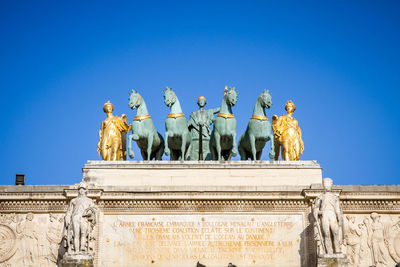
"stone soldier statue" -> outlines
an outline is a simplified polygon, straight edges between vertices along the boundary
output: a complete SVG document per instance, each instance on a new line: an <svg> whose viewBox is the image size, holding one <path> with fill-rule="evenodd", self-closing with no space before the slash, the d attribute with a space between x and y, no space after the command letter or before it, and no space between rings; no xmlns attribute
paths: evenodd
<svg viewBox="0 0 400 267"><path fill-rule="evenodd" d="M66 214L64 220L64 231L63 235L66 240L67 254L71 255L76 254L89 254L89 247L88 245L90 232L92 227L90 227L96 223L96 208L93 200L87 197L87 186L85 182L80 182L78 189L78 197L72 199L70 203Z"/></svg>
<svg viewBox="0 0 400 267"><path fill-rule="evenodd" d="M335 194L331 192L333 181L329 178L325 178L323 181L323 185L325 192L317 197L313 205L313 215L315 219L318 237L321 243L323 256L326 255L340 254L343 255L340 248L343 241L343 215L340 206L339 197Z"/></svg>
<svg viewBox="0 0 400 267"><path fill-rule="evenodd" d="M197 101L198 107L199 105L199 110L191 113L188 123L188 126L191 133L192 139L190 155L190 160L201 160L199 157L201 153L204 160L211 160L212 158L210 151L209 145L211 132L211 125L215 120L214 115L220 111L220 108L205 110L206 100L205 96L200 96ZM200 138L203 141L200 145Z"/></svg>

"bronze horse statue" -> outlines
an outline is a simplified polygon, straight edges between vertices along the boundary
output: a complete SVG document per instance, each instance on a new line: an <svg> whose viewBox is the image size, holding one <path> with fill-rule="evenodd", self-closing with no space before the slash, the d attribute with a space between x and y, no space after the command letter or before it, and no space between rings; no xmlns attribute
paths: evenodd
<svg viewBox="0 0 400 267"><path fill-rule="evenodd" d="M224 92L224 96L220 108L220 112L217 117L214 123L214 127L211 136L210 144L213 157L213 160L230 160L233 155L233 157L237 155L236 144L236 133L237 123L232 111L231 107L235 105L237 101L237 96L238 92L232 87L228 89L226 85Z"/></svg>

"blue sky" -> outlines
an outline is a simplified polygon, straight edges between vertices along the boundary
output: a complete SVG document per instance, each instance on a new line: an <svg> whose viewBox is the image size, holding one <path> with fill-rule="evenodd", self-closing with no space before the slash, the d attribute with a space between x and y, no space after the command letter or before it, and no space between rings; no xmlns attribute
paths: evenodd
<svg viewBox="0 0 400 267"><path fill-rule="evenodd" d="M237 105L232 109L238 121L238 137L244 132L257 97L263 89L269 89L273 97L273 106L267 111L268 117L283 114L286 101L292 99L298 108L294 114L302 128L305 150L302 159L318 161L323 168L323 177L333 177L336 184L392 184L400 182L398 171L400 126L398 101L400 82L400 28L400 1L137 1L0 1L0 81L3 111L0 133L0 184L14 184L15 173L25 173L27 184L72 184L81 181L81 169L86 161L99 159L96 151L99 124L106 117L101 108L108 99L114 104L114 115L125 113L130 123L137 112L128 108L128 91L137 89L145 99L158 131L164 136L165 128L164 123L169 110L163 103L162 89L168 86L173 88L179 98L186 116L197 109L196 98L203 94L207 99L207 108L214 108L220 105L225 85L235 86L239 92ZM268 159L269 144L264 150L262 159ZM136 159L142 159L135 143Z"/></svg>

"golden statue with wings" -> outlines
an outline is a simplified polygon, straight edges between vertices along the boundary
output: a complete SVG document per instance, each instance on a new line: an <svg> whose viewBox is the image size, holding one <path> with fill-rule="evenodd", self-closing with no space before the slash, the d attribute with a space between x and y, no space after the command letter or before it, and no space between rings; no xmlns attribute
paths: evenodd
<svg viewBox="0 0 400 267"><path fill-rule="evenodd" d="M104 112L107 114L107 118L102 122L99 132L99 141L97 147L98 154L102 156L103 160L110 161L117 161L121 159L126 160L126 134L130 127L127 123L127 119L125 113L120 117L112 115L112 112L114 108L112 104L108 101L103 107Z"/></svg>
<svg viewBox="0 0 400 267"><path fill-rule="evenodd" d="M300 156L304 150L304 144L302 140L302 135L301 130L296 119L292 115L296 108L293 101L289 100L286 104L285 109L288 113L279 117L277 115L273 115L272 120L272 127L274 135L275 155L275 160L279 160L279 153L281 153L282 160L289 161L296 161L300 160Z"/></svg>

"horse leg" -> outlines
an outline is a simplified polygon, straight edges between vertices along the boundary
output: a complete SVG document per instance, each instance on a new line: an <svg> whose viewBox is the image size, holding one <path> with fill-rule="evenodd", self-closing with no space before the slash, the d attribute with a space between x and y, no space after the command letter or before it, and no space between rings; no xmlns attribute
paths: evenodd
<svg viewBox="0 0 400 267"><path fill-rule="evenodd" d="M244 149L242 144L239 142L238 151L241 158L241 160L247 160L246 153Z"/></svg>
<svg viewBox="0 0 400 267"><path fill-rule="evenodd" d="M212 159L213 160L217 160L217 152L211 139L210 144L210 148Z"/></svg>
<svg viewBox="0 0 400 267"><path fill-rule="evenodd" d="M147 160L151 160L151 155L152 147L153 143L154 135L153 133L150 133L147 138Z"/></svg>
<svg viewBox="0 0 400 267"><path fill-rule="evenodd" d="M256 153L255 140L255 136L253 134L249 134L249 139L250 145L252 156L252 160L256 160Z"/></svg>
<svg viewBox="0 0 400 267"><path fill-rule="evenodd" d="M158 138L159 136L160 143L158 149L157 147L157 151L155 155L155 160L162 160L162 156L164 153L164 141L161 135L157 132Z"/></svg>
<svg viewBox="0 0 400 267"><path fill-rule="evenodd" d="M164 153L164 145L162 142L159 147L157 149L155 156L155 160L162 160L162 156Z"/></svg>
<svg viewBox="0 0 400 267"><path fill-rule="evenodd" d="M191 139L189 145L186 150L186 154L184 159L187 160L188 160L188 158L191 154L192 146L192 141ZM189 134L191 134L190 131ZM192 160L194 159L189 159L191 160Z"/></svg>
<svg viewBox="0 0 400 267"><path fill-rule="evenodd" d="M221 145L220 140L221 138L219 133L215 131L214 135L215 143L215 147L217 154L217 158L220 162L221 160Z"/></svg>
<svg viewBox="0 0 400 267"><path fill-rule="evenodd" d="M270 150L269 157L270 159L274 159L275 157L276 150L275 147L273 134L270 132L268 136L269 139L271 144L271 148Z"/></svg>
<svg viewBox="0 0 400 267"><path fill-rule="evenodd" d="M165 133L165 147L164 152L166 156L168 156L172 153L171 152L168 146L168 139L169 133L167 130ZM171 158L172 160L172 157Z"/></svg>
<svg viewBox="0 0 400 267"><path fill-rule="evenodd" d="M143 160L146 160L147 158L147 154L145 150L140 150L142 157Z"/></svg>
<svg viewBox="0 0 400 267"><path fill-rule="evenodd" d="M129 135L128 140L128 153L130 158L134 158L134 153L132 149L132 144L133 134L131 135Z"/></svg>
<svg viewBox="0 0 400 267"><path fill-rule="evenodd" d="M187 137L185 133L183 133L181 137L181 142L182 140L181 147L181 157L180 155L179 160L185 160L186 145Z"/></svg>
<svg viewBox="0 0 400 267"><path fill-rule="evenodd" d="M178 154L176 150L172 149L171 150L170 156L171 154L170 160L174 161L178 159Z"/></svg>
<svg viewBox="0 0 400 267"><path fill-rule="evenodd" d="M262 151L263 150L261 150L257 152L256 155L256 160L260 160L261 159Z"/></svg>
<svg viewBox="0 0 400 267"><path fill-rule="evenodd" d="M237 154L237 150L236 135L237 135L235 130L232 134L232 143L233 145L230 157L229 158L232 156L233 157L235 157Z"/></svg>

